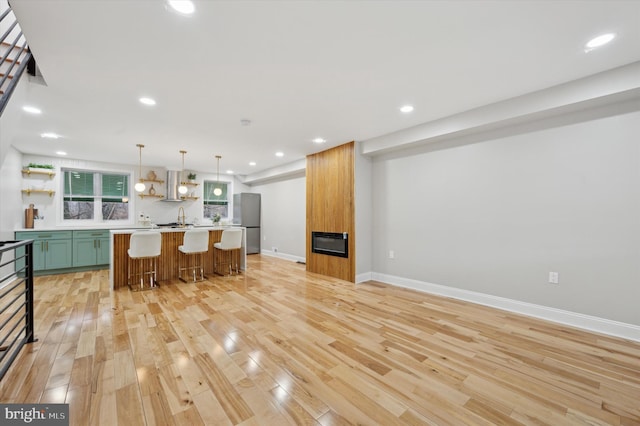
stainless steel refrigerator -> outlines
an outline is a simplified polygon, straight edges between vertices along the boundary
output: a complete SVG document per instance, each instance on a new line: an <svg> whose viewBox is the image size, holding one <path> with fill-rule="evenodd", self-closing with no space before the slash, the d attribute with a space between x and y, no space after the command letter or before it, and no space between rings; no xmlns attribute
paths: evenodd
<svg viewBox="0 0 640 426"><path fill-rule="evenodd" d="M233 209L233 224L242 226L246 228L246 254L253 254L260 253L260 217L261 195L253 193L240 193L234 194Z"/></svg>

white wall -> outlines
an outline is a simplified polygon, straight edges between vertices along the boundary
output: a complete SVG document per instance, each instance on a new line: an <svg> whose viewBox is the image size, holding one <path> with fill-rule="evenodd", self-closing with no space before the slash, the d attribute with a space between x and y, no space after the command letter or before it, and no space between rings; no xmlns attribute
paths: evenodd
<svg viewBox="0 0 640 426"><path fill-rule="evenodd" d="M12 147L8 147L3 156L3 160L0 166L0 241L14 240L14 235L13 230L17 227L22 226L23 216L20 209L20 190L19 190L21 179L21 154Z"/></svg>
<svg viewBox="0 0 640 426"><path fill-rule="evenodd" d="M21 78L14 91L0 119L0 241L14 240L14 229L22 224L24 213L20 210L21 154L12 145L16 129L16 125L19 121L22 113L21 109L28 84L25 78ZM9 273L11 268L0 269L0 276L4 276ZM8 255L3 257L3 263L11 259Z"/></svg>
<svg viewBox="0 0 640 426"><path fill-rule="evenodd" d="M377 273L478 292L636 325L640 325L640 150L640 112L635 112L555 128L403 157L373 160L374 269ZM548 284L549 271L559 272L559 285ZM396 259L388 259L389 250L394 250Z"/></svg>
<svg viewBox="0 0 640 426"><path fill-rule="evenodd" d="M304 175L292 178L252 186L250 192L261 193L261 234L262 238L261 245L263 253L296 260L304 261L306 257L306 180ZM277 254L272 250L277 247Z"/></svg>
<svg viewBox="0 0 640 426"><path fill-rule="evenodd" d="M372 250L373 238L373 226L372 219L373 215L372 186L372 163L371 159L362 155L362 143L355 143L355 223L356 245L356 283L371 280L371 274L373 270L373 254Z"/></svg>

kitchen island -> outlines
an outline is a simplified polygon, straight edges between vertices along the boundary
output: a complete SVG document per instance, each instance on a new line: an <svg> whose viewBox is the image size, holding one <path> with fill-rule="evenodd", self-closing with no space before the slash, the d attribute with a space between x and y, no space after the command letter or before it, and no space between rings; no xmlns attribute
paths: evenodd
<svg viewBox="0 0 640 426"><path fill-rule="evenodd" d="M158 260L157 279L161 285L169 281L178 279L178 247L183 244L184 233L190 228L168 228L152 229L148 228L144 230L138 229L115 229L110 231L110 284L112 289L116 290L127 286L128 251L130 235L137 231L160 231L162 239L162 245L161 254ZM198 227L198 229L209 229L209 249L205 257L205 274L214 274L214 243L219 242L223 231L230 227ZM246 263L246 235L245 228L241 228L243 232L240 260L240 269L245 271Z"/></svg>

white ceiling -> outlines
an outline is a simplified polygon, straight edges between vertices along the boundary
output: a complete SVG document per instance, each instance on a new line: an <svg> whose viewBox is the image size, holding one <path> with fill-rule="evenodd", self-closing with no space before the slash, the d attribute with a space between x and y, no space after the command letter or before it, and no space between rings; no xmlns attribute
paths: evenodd
<svg viewBox="0 0 640 426"><path fill-rule="evenodd" d="M215 154L222 154L221 169L245 175L286 164L318 151L353 140L360 141L565 82L640 60L640 1L259 1L195 1L196 13L187 17L168 11L163 0L11 0L12 6L24 31L47 85L28 84L27 102L44 110L42 116L22 116L14 146L23 153L50 155L64 149L70 158L138 164L137 143L144 143L143 164L179 169L182 165L179 150L186 149L185 169L215 172ZM584 45L591 37L611 31L619 35L610 46L584 53ZM143 95L157 99L156 107L145 107L137 101ZM41 139L41 132L55 132L65 136L55 141ZM397 109L406 103L416 106L413 114L403 114ZM320 146L310 142L318 136L328 140ZM251 126L241 126L241 119L250 119ZM286 153L281 159L274 156L276 150Z"/></svg>

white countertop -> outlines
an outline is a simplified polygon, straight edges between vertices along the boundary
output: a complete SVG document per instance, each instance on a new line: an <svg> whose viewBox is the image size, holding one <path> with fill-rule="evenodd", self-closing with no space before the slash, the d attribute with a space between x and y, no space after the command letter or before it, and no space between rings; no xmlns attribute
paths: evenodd
<svg viewBox="0 0 640 426"><path fill-rule="evenodd" d="M162 233L173 232L183 232L192 229L222 230L227 229L232 227L236 228L243 229L243 227L233 225L223 226L217 226L197 225L199 226L186 227L182 228L178 227L174 228L169 227L161 228L154 228L148 227L140 228L118 229L111 229L110 232L112 234L125 234L132 233L138 231L144 230L153 231L158 231Z"/></svg>
<svg viewBox="0 0 640 426"><path fill-rule="evenodd" d="M88 231L95 230L125 231L132 232L136 230L149 230L154 229L162 231L180 231L191 228L187 227L183 228L152 228L149 226L136 226L132 225L122 226L112 226L106 225L102 226L96 225L94 226L63 226L53 227L31 228L18 228L13 231L16 232L24 232L28 231L39 232L66 231L80 231L84 230ZM220 225L216 226L210 225L193 225L192 228L221 229L225 229L231 227L241 227L237 225Z"/></svg>

